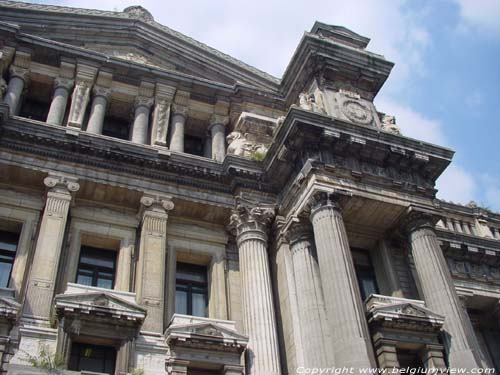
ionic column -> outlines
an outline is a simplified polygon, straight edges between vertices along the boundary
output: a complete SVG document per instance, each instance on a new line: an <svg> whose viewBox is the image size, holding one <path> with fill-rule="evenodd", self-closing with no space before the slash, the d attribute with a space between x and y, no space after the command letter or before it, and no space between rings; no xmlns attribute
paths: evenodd
<svg viewBox="0 0 500 375"><path fill-rule="evenodd" d="M103 125L109 96L111 92L109 88L97 86L93 87L93 94L94 96L92 102L90 115L86 131L93 134L102 134Z"/></svg>
<svg viewBox="0 0 500 375"><path fill-rule="evenodd" d="M174 204L169 197L156 196L150 194L146 194L141 198L142 214L141 235L139 249L139 257L137 267L136 284L137 302L147 309L147 315L141 330L150 332L163 333L164 307L165 303L164 298L165 262L166 256L166 236L168 212L174 208Z"/></svg>
<svg viewBox="0 0 500 375"><path fill-rule="evenodd" d="M236 236L239 256L241 279L243 317L245 332L249 337L246 353L246 366L248 375L277 375L281 373L280 369L277 333L268 255L267 251L268 243L268 229L274 216L274 208L270 206L260 206L256 203L239 198L231 216L231 227L236 230Z"/></svg>
<svg viewBox="0 0 500 375"><path fill-rule="evenodd" d="M212 159L213 159L219 162L223 161L226 153L225 136L225 127L229 121L229 116L214 115L211 116L209 131L210 129L212 144L211 142Z"/></svg>
<svg viewBox="0 0 500 375"><path fill-rule="evenodd" d="M312 230L309 223L295 223L290 228L287 233L289 240L296 285L302 346L304 354L304 367L315 367L324 368L334 366L333 357L328 349L329 345L328 326L325 314L325 308L318 265L314 248L314 243Z"/></svg>
<svg viewBox="0 0 500 375"><path fill-rule="evenodd" d="M170 150L180 152L184 152L184 130L188 107L174 104L173 107L173 112L171 128L172 133L170 143Z"/></svg>
<svg viewBox="0 0 500 375"><path fill-rule="evenodd" d="M29 71L26 69L11 65L10 69L10 77L6 93L4 99L4 103L8 105L12 115L19 115L21 97L24 89L27 84Z"/></svg>
<svg viewBox="0 0 500 375"><path fill-rule="evenodd" d="M80 189L76 179L71 177L50 175L43 180L45 185L48 189L46 203L38 235L28 286L23 315L28 318L34 318L48 321L50 317L58 268L68 215L72 194Z"/></svg>
<svg viewBox="0 0 500 375"><path fill-rule="evenodd" d="M135 101L135 108L134 117L131 134L131 141L135 143L146 144L148 139L148 128L149 122L150 108L153 103L153 99L148 97L144 97L138 96Z"/></svg>
<svg viewBox="0 0 500 375"><path fill-rule="evenodd" d="M339 205L339 196L320 192L315 194L311 202L311 220L313 227L327 314L334 345L333 350L335 367L351 367L355 369L376 367L363 304L360 293L347 236Z"/></svg>
<svg viewBox="0 0 500 375"><path fill-rule="evenodd" d="M450 367L471 369L480 366L474 351L474 334L464 312L455 289L454 284L436 236L431 216L417 212L413 212L408 216L406 227L413 257L426 305L433 311L444 316L443 336L448 355L448 360Z"/></svg>
<svg viewBox="0 0 500 375"><path fill-rule="evenodd" d="M72 98L68 120L68 126L77 128L81 130L84 119L85 113L89 100L90 94L90 90L92 83L86 80L77 80L72 94Z"/></svg>
<svg viewBox="0 0 500 375"><path fill-rule="evenodd" d="M46 122L50 124L57 125L62 125L67 105L70 90L73 87L74 81L71 79L59 77L55 79L54 84L55 89Z"/></svg>

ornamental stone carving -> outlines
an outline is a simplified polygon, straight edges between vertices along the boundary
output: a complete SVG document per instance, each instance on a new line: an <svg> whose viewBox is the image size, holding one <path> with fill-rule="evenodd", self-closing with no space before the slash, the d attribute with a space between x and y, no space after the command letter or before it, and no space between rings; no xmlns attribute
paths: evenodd
<svg viewBox="0 0 500 375"><path fill-rule="evenodd" d="M228 143L227 154L251 158L256 156L256 154L265 155L268 151L267 147L263 144L252 142L246 138L246 133L244 136L239 132L231 132L226 138Z"/></svg>
<svg viewBox="0 0 500 375"><path fill-rule="evenodd" d="M356 100L348 99L343 102L341 107L342 111L347 118L352 121L359 124L368 125L372 122L373 118L372 112L366 105L361 102Z"/></svg>
<svg viewBox="0 0 500 375"><path fill-rule="evenodd" d="M11 80L13 77L17 77L23 80L25 83L26 84L28 83L29 75L29 70L24 68L12 65L11 65L9 69Z"/></svg>
<svg viewBox="0 0 500 375"><path fill-rule="evenodd" d="M248 229L252 228L263 232L267 234L268 229L275 216L275 206L271 204L262 204L245 197L237 197L235 207L232 211L230 218L230 221L228 229L233 233L239 235L243 234Z"/></svg>
<svg viewBox="0 0 500 375"><path fill-rule="evenodd" d="M170 102L163 100L159 100L155 107L153 119L153 123L155 127L155 134L153 134L154 140L154 144L157 144L166 146L166 142L168 130L168 126L170 115Z"/></svg>
<svg viewBox="0 0 500 375"><path fill-rule="evenodd" d="M381 129L390 132L394 134L400 135L401 133L400 128L397 126L395 117L390 115L384 115L381 121Z"/></svg>
<svg viewBox="0 0 500 375"><path fill-rule="evenodd" d="M111 94L111 89L109 88L104 87L100 86L95 86L93 89L94 98L95 97L100 96L106 99L108 99L110 94Z"/></svg>
<svg viewBox="0 0 500 375"><path fill-rule="evenodd" d="M319 113L323 113L325 112L323 107L319 105L314 94L312 93L302 93L300 94L299 95L299 105L302 109Z"/></svg>
<svg viewBox="0 0 500 375"><path fill-rule="evenodd" d="M130 6L126 8L125 8L123 12L130 18L134 18L147 22L155 21L151 13L143 7L141 6Z"/></svg>
<svg viewBox="0 0 500 375"><path fill-rule="evenodd" d="M69 92L70 91L74 84L74 80L62 77L57 77L54 81L54 88L56 89L60 87L65 89Z"/></svg>
<svg viewBox="0 0 500 375"><path fill-rule="evenodd" d="M150 97L139 96L135 98L135 102L134 103L136 108L142 106L149 108L153 105L154 99Z"/></svg>
<svg viewBox="0 0 500 375"><path fill-rule="evenodd" d="M185 117L187 116L188 111L188 107L183 105L175 104L173 104L172 107L172 111L174 115L181 115Z"/></svg>

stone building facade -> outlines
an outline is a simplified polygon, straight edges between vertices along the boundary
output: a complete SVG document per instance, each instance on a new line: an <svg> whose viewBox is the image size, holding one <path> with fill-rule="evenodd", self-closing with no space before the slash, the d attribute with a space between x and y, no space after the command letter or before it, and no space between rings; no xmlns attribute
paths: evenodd
<svg viewBox="0 0 500 375"><path fill-rule="evenodd" d="M148 11L138 5L114 13L0 0L0 374L43 374L29 359L57 358L66 373L203 375L267 375L291 374L313 368L404 368L500 368L500 215L472 204L463 206L436 199L435 181L450 164L454 151L403 136L394 118L377 110L372 102L394 64L366 49L369 39L344 28L318 23L302 37L282 79L277 79L156 22Z"/></svg>

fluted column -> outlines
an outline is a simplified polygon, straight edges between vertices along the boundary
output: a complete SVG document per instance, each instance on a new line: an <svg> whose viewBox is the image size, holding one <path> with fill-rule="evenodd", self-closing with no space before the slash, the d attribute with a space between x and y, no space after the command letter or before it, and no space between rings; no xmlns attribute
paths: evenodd
<svg viewBox="0 0 500 375"><path fill-rule="evenodd" d="M245 331L249 338L246 354L246 366L248 375L275 375L280 374L279 354L275 313L273 301L269 262L267 250L268 244L268 228L274 216L274 207L264 206L239 198L231 217L231 227L236 230L236 236L239 256L241 279L243 316Z"/></svg>
<svg viewBox="0 0 500 375"><path fill-rule="evenodd" d="M46 203L38 235L28 286L23 315L27 318L34 318L49 321L57 274L68 214L73 193L79 190L79 185L74 178L64 176L50 175L43 182L48 189Z"/></svg>
<svg viewBox="0 0 500 375"><path fill-rule="evenodd" d="M148 139L148 132L150 109L153 103L153 99L148 97L140 97L140 96L136 98L135 103L134 121L133 122L131 134L131 141L135 143L146 144Z"/></svg>
<svg viewBox="0 0 500 375"><path fill-rule="evenodd" d="M375 362L363 304L358 285L351 253L339 203L340 197L336 195L320 192L315 194L311 202L311 220L313 227L327 314L334 345L333 347L335 367L347 367L357 369L375 367Z"/></svg>
<svg viewBox="0 0 500 375"><path fill-rule="evenodd" d="M315 367L324 368L334 366L333 356L329 350L329 340L327 320L318 264L314 248L314 243L312 230L309 223L302 222L293 224L288 231L287 236L289 239L296 285L302 346L304 354L304 367Z"/></svg>
<svg viewBox="0 0 500 375"><path fill-rule="evenodd" d="M97 134L102 134L102 131L107 108L108 100L111 90L105 87L95 86L93 89L93 94L94 96L92 102L90 115L86 131L90 133Z"/></svg>
<svg viewBox="0 0 500 375"><path fill-rule="evenodd" d="M139 249L139 258L137 267L136 284L136 290L138 303L147 309L147 316L141 329L145 331L159 333L163 333L164 307L165 303L164 298L165 261L166 259L166 236L168 212L174 208L174 204L169 197L146 194L141 198L142 214L141 235Z"/></svg>
<svg viewBox="0 0 500 375"><path fill-rule="evenodd" d="M211 141L212 139L211 147L212 159L213 159L219 162L223 161L226 153L225 136L225 128L229 121L229 116L214 115L211 117L209 129L211 133Z"/></svg>
<svg viewBox="0 0 500 375"><path fill-rule="evenodd" d="M171 131L170 150L180 152L184 152L184 129L186 120L187 112L187 108L188 107L174 104L173 107L173 114L172 118Z"/></svg>
<svg viewBox="0 0 500 375"><path fill-rule="evenodd" d="M412 212L407 219L407 229L413 258L426 304L431 310L446 317L443 328L444 333L443 337L448 354L448 362L451 367L471 369L479 366L479 362L474 351L474 333L471 328L472 327L462 308L443 254L440 248L433 224L431 216L423 213Z"/></svg>
<svg viewBox="0 0 500 375"><path fill-rule="evenodd" d="M73 87L74 81L70 79L66 78L59 77L55 79L54 84L55 89L46 122L50 124L57 125L61 125L63 122L68 100L69 94L72 87Z"/></svg>
<svg viewBox="0 0 500 375"><path fill-rule="evenodd" d="M27 69L21 68L14 66L10 66L10 77L6 93L4 99L4 103L8 105L12 115L19 115L21 97L28 80L28 75L29 73Z"/></svg>

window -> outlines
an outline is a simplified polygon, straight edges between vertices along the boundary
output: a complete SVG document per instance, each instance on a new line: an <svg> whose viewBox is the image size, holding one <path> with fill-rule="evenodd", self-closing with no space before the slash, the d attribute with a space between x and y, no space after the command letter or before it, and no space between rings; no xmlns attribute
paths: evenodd
<svg viewBox="0 0 500 375"><path fill-rule="evenodd" d="M207 315L208 288L207 281L207 267L189 264L177 262L176 279L175 313L204 317L208 316Z"/></svg>
<svg viewBox="0 0 500 375"><path fill-rule="evenodd" d="M200 156L204 156L204 143L202 138L186 134L184 137L184 152L190 154Z"/></svg>
<svg viewBox="0 0 500 375"><path fill-rule="evenodd" d="M68 369L75 371L88 371L100 373L110 374L110 375L115 373L116 354L116 350L112 347L82 344L80 343L73 343L71 347L71 351Z"/></svg>
<svg viewBox="0 0 500 375"><path fill-rule="evenodd" d="M0 231L0 288L8 288L12 270L12 269L16 253L17 246L19 238L19 235L15 233L3 231Z"/></svg>
<svg viewBox="0 0 500 375"><path fill-rule="evenodd" d="M47 118L49 110L49 105L41 101L35 100L37 99L26 98L21 108L19 116L39 121L45 122Z"/></svg>
<svg viewBox="0 0 500 375"><path fill-rule="evenodd" d="M82 246L81 249L76 282L79 284L103 288L109 289L113 289L115 276L116 262L116 252L111 250L95 248L87 246Z"/></svg>
<svg viewBox="0 0 500 375"><path fill-rule="evenodd" d="M374 270L369 253L368 251L355 249L352 252L356 274L357 277L362 299L364 300L371 294L378 294L378 288L377 284Z"/></svg>
<svg viewBox="0 0 500 375"><path fill-rule="evenodd" d="M106 116L104 120L102 132L103 135L124 140L129 140L129 122L123 119L110 116Z"/></svg>
<svg viewBox="0 0 500 375"><path fill-rule="evenodd" d="M423 370L424 368L422 360L416 351L400 349L397 349L397 358L401 369L407 369L408 373L410 373L410 370L416 370L415 373L419 370Z"/></svg>

